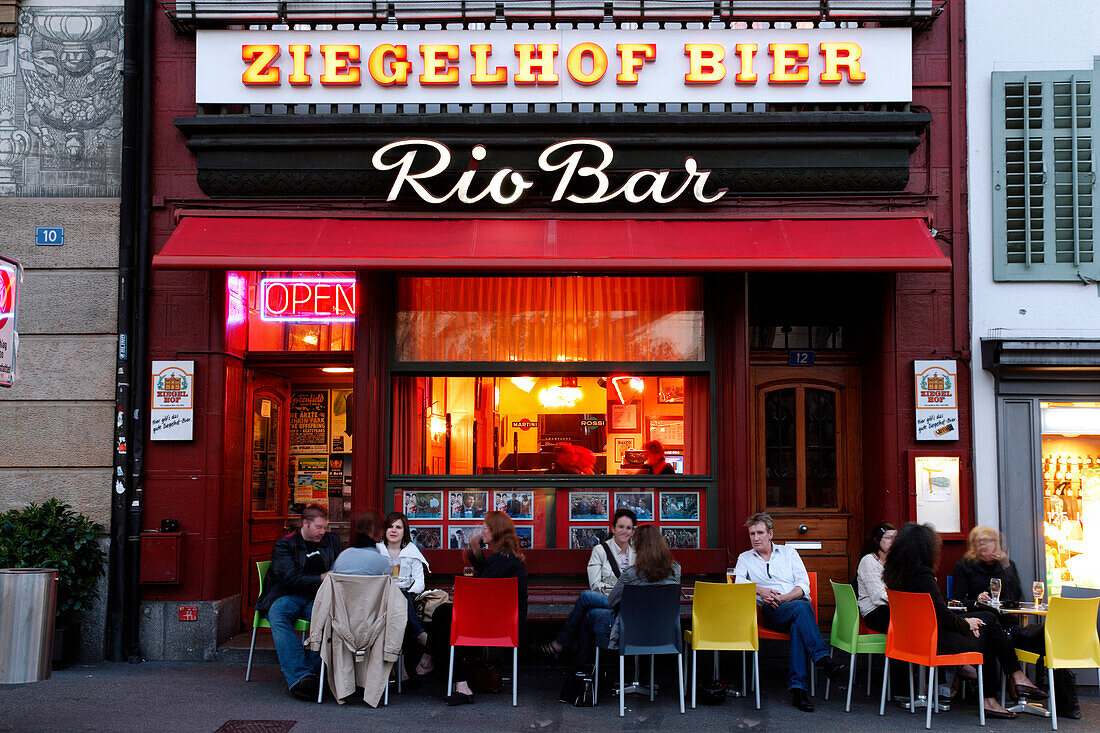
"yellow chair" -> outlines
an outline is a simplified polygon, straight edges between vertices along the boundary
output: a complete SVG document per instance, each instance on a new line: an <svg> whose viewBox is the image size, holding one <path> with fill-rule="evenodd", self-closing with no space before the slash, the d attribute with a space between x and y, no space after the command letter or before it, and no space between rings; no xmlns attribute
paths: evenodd
<svg viewBox="0 0 1100 733"><path fill-rule="evenodd" d="M711 650L715 652L715 663L719 651L753 651L753 664L754 686L756 693L756 709L760 709L759 653L759 642L756 603L756 583L733 584L696 582L694 589L691 629L684 632L684 641L692 647L692 709L696 708L698 682L697 677L697 655L699 650Z"/></svg>
<svg viewBox="0 0 1100 733"><path fill-rule="evenodd" d="M250 676L257 633L258 628L271 628L266 618L262 617L259 612L254 611L253 630L246 671L246 681L250 681ZM264 580L270 567L271 561L258 561L256 565L259 581L259 590L257 598L262 595ZM299 619L295 621L294 630L301 633L304 643L304 635L310 628L309 620Z"/></svg>
<svg viewBox="0 0 1100 733"><path fill-rule="evenodd" d="M1048 672L1052 729L1057 731L1057 724L1053 670L1058 669L1100 668L1100 640L1096 623L1100 598L1082 599L1051 597L1045 624L1045 662ZM1021 657L1022 650L1017 650L1017 655ZM1028 655L1033 659L1036 655Z"/></svg>

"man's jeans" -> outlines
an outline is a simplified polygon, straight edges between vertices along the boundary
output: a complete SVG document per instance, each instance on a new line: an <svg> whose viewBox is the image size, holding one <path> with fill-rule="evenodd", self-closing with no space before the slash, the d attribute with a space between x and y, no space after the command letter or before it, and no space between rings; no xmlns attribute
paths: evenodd
<svg viewBox="0 0 1100 733"><path fill-rule="evenodd" d="M582 628L588 612L593 609L610 609L607 596L587 589L581 593L556 640L563 650L577 646L579 638L583 638ZM581 649L582 657L586 651Z"/></svg>
<svg viewBox="0 0 1100 733"><path fill-rule="evenodd" d="M761 622L767 628L778 632L790 634L789 650L790 658L789 667L788 690L799 689L808 690L807 675L807 654L815 663L828 655L828 651L815 619L812 606L807 600L799 599L780 604L777 609L766 605L761 606Z"/></svg>
<svg viewBox="0 0 1100 733"><path fill-rule="evenodd" d="M320 674L320 655L304 646L299 636L293 629L296 619L310 620L314 600L300 595L285 595L276 599L267 612L266 617L271 626L273 639L280 666L288 687L292 687L307 674Z"/></svg>

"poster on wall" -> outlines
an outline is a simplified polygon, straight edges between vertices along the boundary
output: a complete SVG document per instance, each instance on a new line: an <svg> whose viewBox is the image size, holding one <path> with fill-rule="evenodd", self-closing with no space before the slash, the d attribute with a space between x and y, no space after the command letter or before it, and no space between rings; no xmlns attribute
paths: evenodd
<svg viewBox="0 0 1100 733"><path fill-rule="evenodd" d="M299 456L296 460L294 487L294 503L299 504L317 503L327 507L329 479L329 456Z"/></svg>
<svg viewBox="0 0 1100 733"><path fill-rule="evenodd" d="M352 453L352 436L353 426L352 422L353 408L352 389L348 388L332 389L331 393L329 423L331 438L330 453Z"/></svg>
<svg viewBox="0 0 1100 733"><path fill-rule="evenodd" d="M916 521L920 523L929 523L941 534L962 532L960 472L961 458L954 456L915 455L913 459L913 467L912 478L914 482L913 490L915 494Z"/></svg>
<svg viewBox="0 0 1100 733"><path fill-rule="evenodd" d="M289 417L290 449L291 454L328 454L328 390L308 390L304 391L292 391L291 396Z"/></svg>
<svg viewBox="0 0 1100 733"><path fill-rule="evenodd" d="M916 440L949 441L958 440L960 436L957 395L957 362L953 360L940 360L936 361L914 361L916 409Z"/></svg>
<svg viewBox="0 0 1100 733"><path fill-rule="evenodd" d="M152 361L152 397L150 411L150 440L157 441L180 440L191 440L193 436L194 409L193 405L194 385L194 361Z"/></svg>

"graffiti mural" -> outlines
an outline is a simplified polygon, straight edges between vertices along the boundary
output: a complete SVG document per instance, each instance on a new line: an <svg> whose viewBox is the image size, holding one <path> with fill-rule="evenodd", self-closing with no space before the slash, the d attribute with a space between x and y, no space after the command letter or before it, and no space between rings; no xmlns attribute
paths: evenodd
<svg viewBox="0 0 1100 733"><path fill-rule="evenodd" d="M0 40L0 195L35 196L110 197L119 195L119 171L122 119L122 42L121 7L30 9L20 11L18 38Z"/></svg>

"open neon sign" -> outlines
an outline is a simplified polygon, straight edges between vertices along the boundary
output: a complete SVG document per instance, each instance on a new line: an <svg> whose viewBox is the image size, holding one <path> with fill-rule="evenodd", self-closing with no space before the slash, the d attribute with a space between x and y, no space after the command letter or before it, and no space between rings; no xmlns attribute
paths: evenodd
<svg viewBox="0 0 1100 733"><path fill-rule="evenodd" d="M260 280L260 317L265 321L300 322L319 322L330 323L355 321L357 298L355 278L292 278L268 278Z"/></svg>

